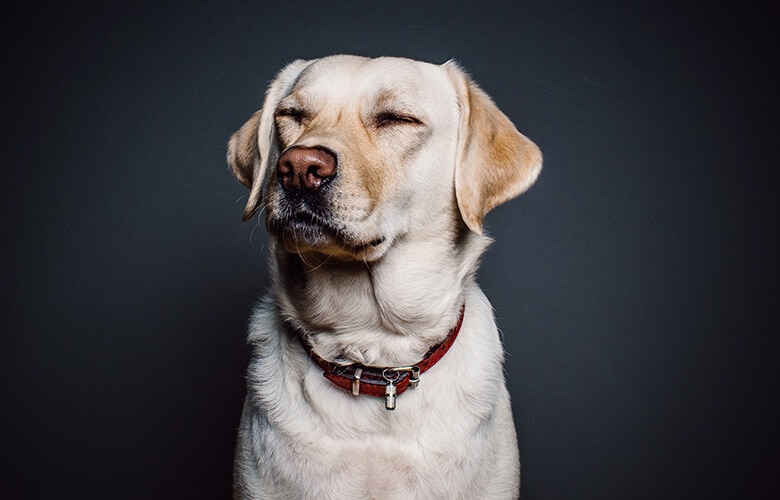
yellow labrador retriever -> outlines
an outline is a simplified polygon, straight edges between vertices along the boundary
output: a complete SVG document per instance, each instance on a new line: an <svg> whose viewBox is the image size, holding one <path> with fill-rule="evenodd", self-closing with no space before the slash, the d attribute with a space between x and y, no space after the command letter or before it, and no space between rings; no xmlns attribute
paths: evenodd
<svg viewBox="0 0 780 500"><path fill-rule="evenodd" d="M269 88L262 108L229 139L228 164L238 180L250 189L244 220L261 210L271 236L272 293L255 310L248 333L253 352L248 372L247 394L239 431L234 476L235 498L348 499L472 499L517 498L519 491L519 454L503 369L503 352L490 304L473 278L480 257L491 240L482 234L483 218L494 207L520 194L534 182L541 168L541 153L454 62L436 65L399 58L368 58L340 55L314 60L297 60L282 70Z"/></svg>

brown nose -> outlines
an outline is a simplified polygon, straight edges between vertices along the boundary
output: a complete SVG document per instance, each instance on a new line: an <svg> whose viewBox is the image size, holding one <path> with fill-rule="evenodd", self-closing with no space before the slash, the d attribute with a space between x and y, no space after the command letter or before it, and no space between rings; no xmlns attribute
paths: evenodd
<svg viewBox="0 0 780 500"><path fill-rule="evenodd" d="M335 155L326 149L318 147L308 147L296 146L285 150L281 155L277 164L277 173L284 189L303 192L308 191L317 191L324 183L335 176L337 163Z"/></svg>

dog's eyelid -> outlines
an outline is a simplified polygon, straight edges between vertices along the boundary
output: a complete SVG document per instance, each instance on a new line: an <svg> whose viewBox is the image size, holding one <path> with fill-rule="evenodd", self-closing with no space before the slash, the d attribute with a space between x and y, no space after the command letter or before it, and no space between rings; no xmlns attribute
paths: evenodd
<svg viewBox="0 0 780 500"><path fill-rule="evenodd" d="M275 116L277 118L284 117L288 117L293 119L299 122L309 117L308 111L298 107L288 106L290 107L281 107L276 111Z"/></svg>
<svg viewBox="0 0 780 500"><path fill-rule="evenodd" d="M381 127L393 124L399 124L422 125L424 122L412 114L399 111L388 110L377 113L375 119L377 127Z"/></svg>

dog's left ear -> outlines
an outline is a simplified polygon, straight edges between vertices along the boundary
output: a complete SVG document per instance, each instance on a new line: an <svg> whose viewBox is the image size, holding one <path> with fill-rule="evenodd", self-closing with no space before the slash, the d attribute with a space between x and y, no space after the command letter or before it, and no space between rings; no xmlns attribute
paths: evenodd
<svg viewBox="0 0 780 500"><path fill-rule="evenodd" d="M542 164L542 154L537 146L518 131L508 117L501 112L486 93L475 84L456 63L451 61L444 64L459 94L461 117L458 152L455 174L455 192L461 216L468 227L476 233L481 234L485 215L493 208L519 195L531 186L539 174Z"/></svg>
<svg viewBox="0 0 780 500"><path fill-rule="evenodd" d="M296 60L285 67L277 76L268 89L262 109L254 113L242 127L232 135L228 143L227 162L231 171L241 183L251 189L243 215L244 222L252 217L262 205L262 188L266 173L276 162L279 154L277 144L274 116L278 103L289 91L302 71L309 65L310 61Z"/></svg>

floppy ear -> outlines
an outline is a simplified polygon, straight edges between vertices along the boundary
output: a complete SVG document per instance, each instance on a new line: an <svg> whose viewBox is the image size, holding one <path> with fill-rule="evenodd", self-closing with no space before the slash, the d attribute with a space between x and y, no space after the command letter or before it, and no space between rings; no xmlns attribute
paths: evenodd
<svg viewBox="0 0 780 500"><path fill-rule="evenodd" d="M228 143L227 162L231 171L241 183L251 189L243 215L244 221L252 217L262 205L262 187L267 170L275 165L279 154L275 127L274 116L279 101L287 95L300 74L311 61L296 60L284 68L268 88L262 109L254 113L242 127L232 135Z"/></svg>
<svg viewBox="0 0 780 500"><path fill-rule="evenodd" d="M501 112L486 93L479 88L453 61L444 64L458 91L461 114L457 161L455 169L455 187L456 197L461 216L466 224L473 232L481 234L484 216L493 208L517 196L530 187L536 179L541 169L542 155L538 147L530 140L518 132L508 117Z"/></svg>
<svg viewBox="0 0 780 500"><path fill-rule="evenodd" d="M253 179L259 158L257 139L258 135L257 131L260 119L261 111L257 111L252 116L242 127L231 136L228 145L227 161L230 168L235 177L243 184L247 187L251 189Z"/></svg>

